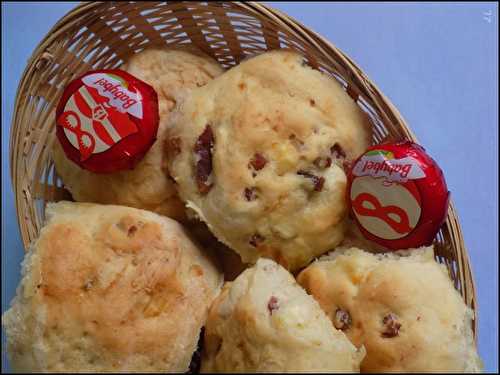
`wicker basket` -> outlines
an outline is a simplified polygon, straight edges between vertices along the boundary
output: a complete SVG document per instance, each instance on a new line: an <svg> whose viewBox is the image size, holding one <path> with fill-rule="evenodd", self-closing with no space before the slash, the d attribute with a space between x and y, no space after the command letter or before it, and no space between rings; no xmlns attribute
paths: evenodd
<svg viewBox="0 0 500 375"><path fill-rule="evenodd" d="M45 202L72 198L54 171L50 150L55 138L54 109L62 91L69 81L87 70L119 67L125 58L151 45L176 45L193 44L218 60L225 69L235 65L245 58L271 49L292 48L305 55L309 64L338 80L348 93L371 118L373 126L373 143L379 143L386 140L416 139L398 111L351 59L323 38L283 13L258 3L222 2L88 2L78 6L55 25L34 52L25 70L17 92L10 144L10 160L11 174L21 235L25 246L37 237L43 221ZM476 294L469 260L454 207L450 204L447 220L436 237L435 246L437 260L446 265L450 275L468 306L476 310ZM476 336L477 318L473 328Z"/></svg>

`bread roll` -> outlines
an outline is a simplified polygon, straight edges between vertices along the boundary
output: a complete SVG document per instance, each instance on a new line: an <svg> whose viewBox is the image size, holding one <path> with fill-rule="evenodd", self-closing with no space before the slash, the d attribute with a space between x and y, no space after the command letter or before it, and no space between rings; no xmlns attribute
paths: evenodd
<svg viewBox="0 0 500 375"><path fill-rule="evenodd" d="M473 314L452 284L445 267L434 260L433 249L429 247L393 253L373 254L354 248L338 250L314 263L299 274L298 281L319 303L337 328L341 329L356 346L364 345L367 353L361 365L361 372L478 372L482 366L474 343L471 322Z"/></svg>
<svg viewBox="0 0 500 375"><path fill-rule="evenodd" d="M23 277L10 309L1 317L7 336L7 348L12 369L25 372L185 372L197 345L201 327L205 322L209 305L218 293L222 282L222 277L215 265L188 237L181 226L174 221L150 212L127 207L65 202L47 205L47 221L25 258L23 265Z"/></svg>
<svg viewBox="0 0 500 375"><path fill-rule="evenodd" d="M210 308L209 316L205 330L205 343L201 372L359 372L359 364L364 355L363 348L358 352L342 332L335 329L316 301L306 293L295 281L291 274L272 260L260 259L253 267L246 270L231 283L226 283L223 291Z"/></svg>
<svg viewBox="0 0 500 375"><path fill-rule="evenodd" d="M169 171L178 184L178 190L181 197L211 229L218 239L239 253L244 263L254 263L260 257L272 258L289 270L295 270L308 264L310 260L338 245L343 237L347 207L345 199L346 179L342 161L358 157L369 144L371 135L367 117L334 79L305 65L301 56L289 51L272 51L247 60L192 93L180 107L169 133Z"/></svg>

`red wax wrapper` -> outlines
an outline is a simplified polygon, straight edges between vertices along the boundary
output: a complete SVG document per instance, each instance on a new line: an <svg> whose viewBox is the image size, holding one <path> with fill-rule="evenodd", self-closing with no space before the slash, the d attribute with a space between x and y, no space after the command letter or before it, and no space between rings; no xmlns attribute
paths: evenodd
<svg viewBox="0 0 500 375"><path fill-rule="evenodd" d="M449 192L442 171L437 164L425 151L422 147L412 142L403 142L392 144L383 144L370 147L366 152L353 163L348 174L348 186L347 191L351 214L365 237L390 249L401 249L418 247L431 244L446 216L449 200Z"/></svg>
<svg viewBox="0 0 500 375"><path fill-rule="evenodd" d="M64 150L66 156L81 167L96 173L108 173L126 169L132 169L144 156L156 139L159 120L157 95L152 87L125 71L116 69L90 71L70 83L65 89L56 109L56 135Z"/></svg>

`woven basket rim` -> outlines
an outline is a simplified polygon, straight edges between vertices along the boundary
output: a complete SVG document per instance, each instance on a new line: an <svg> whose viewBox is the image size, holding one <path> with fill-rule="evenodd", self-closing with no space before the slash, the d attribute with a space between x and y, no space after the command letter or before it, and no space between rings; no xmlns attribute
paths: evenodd
<svg viewBox="0 0 500 375"><path fill-rule="evenodd" d="M351 77L354 81L369 86L370 90L364 93L370 95L374 103L381 108L385 108L382 115L390 114L394 116L394 120L386 119L395 123L403 128L407 134L408 139L418 142L417 138L397 108L353 60L344 52L336 47L324 37L294 18L271 6L254 1L246 2L236 1L231 3L242 8L258 13L264 13L269 19L274 19L287 26L289 32L304 39L315 46L324 56L332 59L331 54L342 57L344 63L351 71L356 73ZM11 127L9 145L9 157L11 185L15 195L16 210L18 214L18 225L20 225L19 207L22 203L20 195L17 191L18 178L14 160L16 156L14 151L17 144L17 133L14 135L14 130L21 121L18 117L18 111L23 109L20 104L23 93L29 83L31 74L35 68L37 60L46 49L63 34L75 25L69 24L71 18L87 13L102 6L104 2L82 2L69 11L61 18L55 24L38 44L27 62L18 85L11 122ZM450 199L450 206L446 222L451 228L455 228L454 233L461 248L457 250L457 262L463 272L467 272L470 279L470 292L472 296L471 304L475 312L474 325L474 334L477 341L478 309L476 289L470 257L464 242L459 219L452 199ZM21 235L25 248L28 244ZM460 262L459 255L463 257L463 262L465 266ZM453 218L453 222L448 222Z"/></svg>

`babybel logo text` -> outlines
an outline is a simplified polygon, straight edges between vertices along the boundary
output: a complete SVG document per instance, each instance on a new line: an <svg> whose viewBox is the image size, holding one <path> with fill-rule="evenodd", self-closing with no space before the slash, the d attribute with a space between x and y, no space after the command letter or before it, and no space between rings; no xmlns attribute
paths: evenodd
<svg viewBox="0 0 500 375"><path fill-rule="evenodd" d="M425 173L420 167L417 161L411 157L407 157L400 159L386 159L383 154L379 153L374 155L365 155L357 162L353 170L353 174L356 176L371 176L375 178L381 177L385 177L387 181L393 181L404 182L410 179L417 179L425 177Z"/></svg>
<svg viewBox="0 0 500 375"><path fill-rule="evenodd" d="M121 87L119 83L115 84L114 85L105 79L102 78L93 83L96 85L99 85L103 87L105 92L110 92L113 96L113 98L118 100L122 102L122 107L126 109L130 108L133 105L137 103L137 100L133 99L128 95L124 91L120 90Z"/></svg>
<svg viewBox="0 0 500 375"><path fill-rule="evenodd" d="M123 86L121 82L106 74L102 73L96 73L81 78L84 84L93 88L97 89L99 94L109 99L108 104L122 113L126 112L138 118L142 119L143 116L142 111L142 103L138 94L129 90Z"/></svg>

